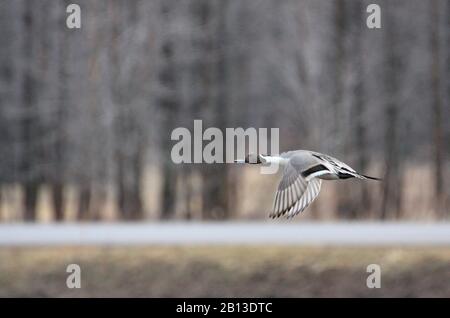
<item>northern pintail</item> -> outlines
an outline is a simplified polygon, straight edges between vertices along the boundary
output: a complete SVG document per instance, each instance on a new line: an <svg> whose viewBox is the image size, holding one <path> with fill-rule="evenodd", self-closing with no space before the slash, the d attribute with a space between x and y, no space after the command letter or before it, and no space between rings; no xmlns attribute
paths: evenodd
<svg viewBox="0 0 450 318"><path fill-rule="evenodd" d="M275 196L273 210L269 216L272 218L283 216L290 218L305 210L317 196L320 190L322 179L327 180L333 180L353 178L364 179L381 180L381 179L357 173L354 169L336 158L317 152L305 150L297 150L293 151L285 152L278 156L272 156L257 154L250 154L246 156L244 160L235 160L236 163L263 164L279 164L285 168Z"/></svg>

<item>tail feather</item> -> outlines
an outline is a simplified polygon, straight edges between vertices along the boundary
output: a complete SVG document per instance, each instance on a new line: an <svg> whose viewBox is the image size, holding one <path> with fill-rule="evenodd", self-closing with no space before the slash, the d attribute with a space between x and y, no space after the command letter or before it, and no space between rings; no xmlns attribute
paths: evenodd
<svg viewBox="0 0 450 318"><path fill-rule="evenodd" d="M362 179L367 179L381 181L383 180L381 178L373 177L366 175L361 174L353 171L349 171L345 170L343 171L339 171L337 174L340 180L341 179L355 178Z"/></svg>
<svg viewBox="0 0 450 318"><path fill-rule="evenodd" d="M366 175L358 174L358 178L363 179L367 179L379 181L382 181L383 179L375 177L368 176Z"/></svg>

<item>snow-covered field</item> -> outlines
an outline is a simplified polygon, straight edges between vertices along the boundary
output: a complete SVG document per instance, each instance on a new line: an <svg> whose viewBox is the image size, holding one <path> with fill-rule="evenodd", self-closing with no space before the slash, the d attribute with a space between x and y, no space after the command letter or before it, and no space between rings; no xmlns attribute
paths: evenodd
<svg viewBox="0 0 450 318"><path fill-rule="evenodd" d="M103 224L99 223L45 224L0 224L0 246L61 245L203 245L226 244L234 245L239 244L268 244L283 245L287 244L304 245L353 245L357 246L370 245L374 246L401 245L450 245L450 223L386 223L362 222L340 223L290 223L270 220L265 222L204 222L174 223L170 222L156 223L115 223Z"/></svg>

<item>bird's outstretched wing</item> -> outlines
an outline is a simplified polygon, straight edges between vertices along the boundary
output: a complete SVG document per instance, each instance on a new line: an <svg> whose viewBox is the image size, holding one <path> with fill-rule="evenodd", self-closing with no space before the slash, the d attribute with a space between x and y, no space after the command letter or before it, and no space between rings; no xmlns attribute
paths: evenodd
<svg viewBox="0 0 450 318"><path fill-rule="evenodd" d="M274 202L273 210L269 217L275 218L284 215L289 218L294 216L306 209L319 193L321 186L321 179L313 178L308 182L302 175L302 167L295 164L295 162L286 165L282 179L278 187Z"/></svg>
<svg viewBox="0 0 450 318"><path fill-rule="evenodd" d="M309 180L308 185L306 191L296 203L296 204L291 207L286 213L286 217L291 218L304 211L313 201L316 198L320 191L322 180L317 178L316 178Z"/></svg>

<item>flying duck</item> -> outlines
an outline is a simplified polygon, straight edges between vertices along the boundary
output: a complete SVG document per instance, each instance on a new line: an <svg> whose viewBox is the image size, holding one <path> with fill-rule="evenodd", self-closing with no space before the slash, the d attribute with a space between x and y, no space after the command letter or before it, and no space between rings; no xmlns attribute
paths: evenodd
<svg viewBox="0 0 450 318"><path fill-rule="evenodd" d="M322 180L335 180L352 178L378 180L382 180L381 179L361 174L357 172L351 167L339 160L328 155L312 151L304 150L297 150L285 152L278 156L272 156L257 154L250 154L246 156L244 160L235 160L236 163L260 164L265 165L276 163L284 167L284 172L274 199L273 209L269 216L273 218L284 216L290 219L306 209L317 196L320 190Z"/></svg>

